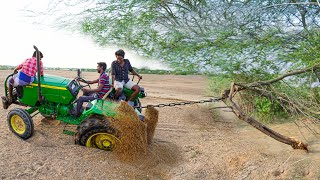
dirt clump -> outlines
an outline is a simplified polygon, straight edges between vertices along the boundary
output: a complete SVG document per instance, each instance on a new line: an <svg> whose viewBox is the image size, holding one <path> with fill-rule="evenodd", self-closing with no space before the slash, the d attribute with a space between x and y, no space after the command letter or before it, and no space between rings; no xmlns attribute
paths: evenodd
<svg viewBox="0 0 320 180"><path fill-rule="evenodd" d="M144 121L147 126L147 140L148 144L151 144L154 136L156 127L158 122L159 113L158 109L157 111L154 107L148 107L145 112L145 119Z"/></svg>
<svg viewBox="0 0 320 180"><path fill-rule="evenodd" d="M119 135L120 143L114 151L119 159L125 161L132 161L141 155L145 155L147 151L147 128L145 124L139 120L139 118L133 108L129 106L126 102L121 102L117 109L116 108L117 114L114 119L111 120L114 128L119 131Z"/></svg>

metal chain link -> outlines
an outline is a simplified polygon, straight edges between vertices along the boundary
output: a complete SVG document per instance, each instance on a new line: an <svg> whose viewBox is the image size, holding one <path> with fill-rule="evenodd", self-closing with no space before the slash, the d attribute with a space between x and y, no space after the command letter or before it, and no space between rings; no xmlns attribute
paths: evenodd
<svg viewBox="0 0 320 180"><path fill-rule="evenodd" d="M149 105L143 106L140 108L144 108L157 107L159 108L164 107L170 107L184 105L189 105L201 103L213 102L217 102L223 100L221 99L225 99L221 97L222 98L211 98L207 100L191 101L180 102L164 103L159 104L155 105Z"/></svg>

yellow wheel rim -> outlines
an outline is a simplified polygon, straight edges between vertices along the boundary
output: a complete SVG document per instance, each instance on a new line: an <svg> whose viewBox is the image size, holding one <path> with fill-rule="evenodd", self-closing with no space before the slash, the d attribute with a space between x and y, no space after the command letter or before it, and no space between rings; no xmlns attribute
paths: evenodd
<svg viewBox="0 0 320 180"><path fill-rule="evenodd" d="M100 149L105 150L110 150L110 151L115 149L116 147L117 142L121 142L120 141L118 138L111 134L107 133L95 133L88 138L86 142L86 147L91 147Z"/></svg>
<svg viewBox="0 0 320 180"><path fill-rule="evenodd" d="M23 120L20 116L16 115L13 115L10 120L10 123L12 128L16 133L21 135L25 133L26 129L26 126Z"/></svg>

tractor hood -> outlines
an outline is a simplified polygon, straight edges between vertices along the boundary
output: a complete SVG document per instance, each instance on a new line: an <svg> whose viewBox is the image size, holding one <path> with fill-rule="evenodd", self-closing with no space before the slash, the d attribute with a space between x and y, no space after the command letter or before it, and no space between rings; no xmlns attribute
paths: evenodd
<svg viewBox="0 0 320 180"><path fill-rule="evenodd" d="M53 75L45 74L44 76L40 77L41 83L41 87L42 95L47 101L52 102L58 103L67 104L71 103L76 97L78 92L76 86L76 90L72 91L71 90L68 85L71 81L70 79L63 77ZM36 80L31 84L26 86L26 90L32 90L36 91L32 93L31 92L28 94L33 94L35 99L37 99L36 97L37 93L38 81Z"/></svg>
<svg viewBox="0 0 320 180"><path fill-rule="evenodd" d="M44 76L40 77L41 81L41 87L51 88L66 87L67 85L71 80L63 77L53 75L45 74ZM31 84L35 84L37 87L37 85L38 82L36 78L35 81Z"/></svg>

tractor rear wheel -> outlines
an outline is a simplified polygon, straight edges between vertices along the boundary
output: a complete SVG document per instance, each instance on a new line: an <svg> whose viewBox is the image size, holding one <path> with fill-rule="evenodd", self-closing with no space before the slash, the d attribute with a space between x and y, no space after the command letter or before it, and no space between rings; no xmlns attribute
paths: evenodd
<svg viewBox="0 0 320 180"><path fill-rule="evenodd" d="M91 116L82 122L77 128L77 132L75 136L75 140L76 144L79 144L83 146L96 148L104 150L111 151L115 149L120 142L117 131L114 128L110 127L111 122L108 119L99 117L100 116Z"/></svg>
<svg viewBox="0 0 320 180"><path fill-rule="evenodd" d="M9 128L14 134L23 139L27 139L31 137L33 134L34 129L34 125L32 119L27 111L26 111L23 109L17 108L10 111L7 117L7 121L9 126Z"/></svg>

